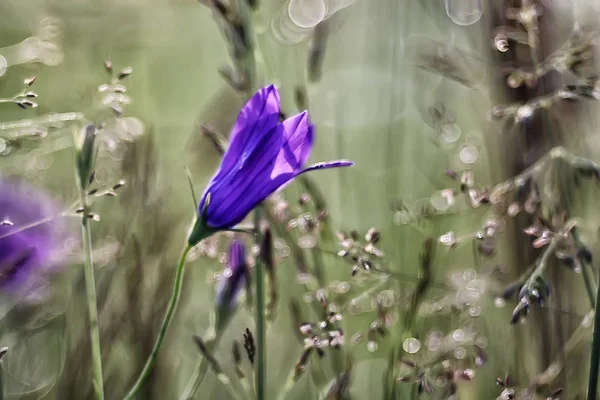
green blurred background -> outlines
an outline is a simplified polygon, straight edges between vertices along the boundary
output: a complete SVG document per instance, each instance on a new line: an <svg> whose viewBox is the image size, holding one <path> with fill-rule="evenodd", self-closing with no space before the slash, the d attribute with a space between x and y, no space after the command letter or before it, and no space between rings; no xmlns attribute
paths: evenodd
<svg viewBox="0 0 600 400"><path fill-rule="evenodd" d="M287 114L295 113L294 88L305 87L317 135L311 161L345 158L356 162L355 168L319 172L312 176L323 193L334 229L365 231L373 225L381 230L388 268L417 277L419 250L425 236L436 237L450 230L466 236L480 229L488 215L482 208L432 217L419 229L398 225L392 205L400 199L418 208L439 190L458 186L443 173L448 169L464 170L458 154L465 144L476 145L479 157L473 167L477 182L488 186L513 176L558 143L581 155L597 159L600 143L596 133L597 104L589 102L560 105L521 128L487 118L492 106L535 96L535 90L509 90L498 71L507 63L492 48L494 28L505 22L504 10L519 1L483 1L484 14L478 23L462 27L449 20L442 0L358 0L331 16L322 77L319 82L307 83L306 72L312 30L303 35L277 31L286 3L278 0L264 0L262 6L271 68ZM26 111L7 103L0 110L0 123L44 116L48 113L89 112L98 99L96 88L108 80L102 61L109 59L116 69L133 66L133 73L125 82L132 101L124 113L142 122L144 133L128 141L117 136L107 139L98 162L98 185L125 179L128 184L117 198L99 198L92 206L102 219L92 225L95 252L107 399L119 399L142 366L151 347L170 293L173 269L195 211L184 168L190 169L197 192L201 192L219 162L219 155L198 128L205 122L226 136L244 100L222 80L217 69L230 61L225 42L207 7L190 0L61 0L29 1L3 0L0 4L0 52L12 64L20 55L12 46L40 32L50 18L57 31L50 35L64 57L56 66L30 62L10 67L0 79L0 96L9 97L21 90L23 79L35 75L40 107ZM500 395L494 379L510 371L518 385L525 387L557 357L565 366L551 387L565 387L568 400L584 394L591 332L585 329L579 346L567 354L562 348L588 311L580 275L555 267L550 274L555 295L546 309L536 308L525 325L509 326L513 302L500 309L494 300L504 284L517 277L537 255L520 232L531 222L524 217L505 225L495 259L483 262L474 259L469 244L450 253L438 245L433 272L435 282L453 282L452 275L476 272L488 278L477 319L456 311L420 318L415 336L424 343L429 330L448 332L472 324L486 340L486 366L476 370L476 380L459 385L460 399L492 399ZM4 307L2 345L12 347L3 366L7 376L9 398L91 399L89 357L80 253L73 247L72 264L59 284L57 297L39 307ZM176 399L181 394L199 356L191 334L205 334L211 323L215 275L221 268L217 258L197 257L188 267L183 302L151 379L140 399ZM77 198L73 167L72 124L52 128L43 140L27 141L0 159L1 173L20 175L47 188L68 205ZM294 297L309 314L293 259L278 256L279 305L276 319L268 327L268 391L273 400L303 351L293 329L288 304ZM367 329L374 313L355 315L345 314L346 350L354 361L351 395L357 399L382 399L382 378L387 362L386 344L371 354L364 343L354 346L349 341L354 333ZM547 2L540 28L542 51L547 55L562 45L576 21L594 26L600 8L593 0ZM438 51L432 40L447 46L476 85L471 89L446 77L414 66L418 51ZM594 210L597 191L591 186L570 194L570 213L586 219L585 242L593 247L598 217ZM251 312L241 305L216 353L235 383L230 342L253 324ZM454 144L436 144L429 107L443 105L453 116L462 134ZM316 399L333 376L326 359L324 375L306 372L288 398ZM328 281L351 281L349 264L335 257L324 255ZM230 399L224 385L210 372L196 399ZM389 283L401 301L407 301L415 280ZM460 290L438 288L426 294L432 301L459 296ZM338 300L344 305L369 285L352 282L352 291ZM286 189L286 197L295 204L303 189L297 183ZM558 88L561 76L550 75L545 88ZM517 48L510 63L517 63L523 55ZM487 271L501 264L501 277Z"/></svg>

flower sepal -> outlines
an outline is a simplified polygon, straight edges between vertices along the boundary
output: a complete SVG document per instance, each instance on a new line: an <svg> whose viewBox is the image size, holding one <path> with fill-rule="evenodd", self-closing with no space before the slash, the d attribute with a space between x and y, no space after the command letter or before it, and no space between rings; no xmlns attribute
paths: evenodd
<svg viewBox="0 0 600 400"><path fill-rule="evenodd" d="M208 207L210 202L210 192L206 197L206 198L202 207L202 212L197 215L196 219L192 228L188 236L188 243L192 248L199 243L199 242L217 232L219 229L211 227L207 224L206 213Z"/></svg>

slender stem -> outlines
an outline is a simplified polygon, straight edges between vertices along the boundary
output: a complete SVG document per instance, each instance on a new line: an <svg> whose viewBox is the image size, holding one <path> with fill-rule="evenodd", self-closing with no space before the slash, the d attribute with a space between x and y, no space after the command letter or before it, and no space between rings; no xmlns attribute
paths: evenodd
<svg viewBox="0 0 600 400"><path fill-rule="evenodd" d="M81 232L84 250L84 270L89 320L89 333L91 345L92 359L92 367L93 387L97 399L104 400L103 378L98 318L96 288L93 261L93 257L90 222L87 211L87 194L83 190L81 194L81 199L84 210L82 214Z"/></svg>
<svg viewBox="0 0 600 400"><path fill-rule="evenodd" d="M418 386L417 384L413 384L412 383L411 388L410 400L414 400L418 399L419 395L418 390Z"/></svg>
<svg viewBox="0 0 600 400"><path fill-rule="evenodd" d="M190 400L194 398L195 394L199 388L205 377L208 370L209 363L206 357L201 355L197 363L193 374L185 388L184 392L180 398L180 400ZM207 351L212 352L216 347L220 338L219 334L215 339L210 341L206 343Z"/></svg>
<svg viewBox="0 0 600 400"><path fill-rule="evenodd" d="M273 72L271 63L273 59L268 45L266 33L267 33L261 8L260 6L252 12L252 21L255 38L255 60L262 64L266 79L271 83L275 83L275 76Z"/></svg>
<svg viewBox="0 0 600 400"><path fill-rule="evenodd" d="M594 278L592 269L592 265L586 262L582 262L582 275L584 282L586 290L587 295L591 305L591 307L595 309L596 299L596 293L597 289L593 286L595 286Z"/></svg>
<svg viewBox="0 0 600 400"><path fill-rule="evenodd" d="M597 396L597 392L598 376L600 360L600 314L597 309L598 304L598 300L596 300L595 314L594 319L594 328L592 342L592 348L590 365L588 387L587 396L587 400L596 400ZM596 297L596 299L600 299L600 283L599 281Z"/></svg>
<svg viewBox="0 0 600 400"><path fill-rule="evenodd" d="M209 369L210 362L208 361L206 357L202 357L199 361L193 377L190 380L180 399L181 400L193 400ZM230 384L228 378L222 372L218 380L225 385L228 391L235 400L241 400L241 396L234 387ZM207 343L208 350L211 351L216 347L216 342L211 342L214 344Z"/></svg>
<svg viewBox="0 0 600 400"><path fill-rule="evenodd" d="M543 276L548 265L549 258L555 253L557 248L563 243L566 237L565 234L561 233L553 237L550 243L546 248L541 256L530 276L525 280L524 286L532 288L535 286L535 283L538 278Z"/></svg>
<svg viewBox="0 0 600 400"><path fill-rule="evenodd" d="M288 375L288 377L286 378L284 387L281 389L277 397L277 400L286 400L289 393L293 387L295 383L294 376L296 371L292 370Z"/></svg>
<svg viewBox="0 0 600 400"><path fill-rule="evenodd" d="M5 398L4 376L3 362L0 359L0 400L4 400Z"/></svg>
<svg viewBox="0 0 600 400"><path fill-rule="evenodd" d="M188 254L193 247L187 244L181 254L176 270L174 281L173 292L170 300L154 346L139 377L133 386L124 398L124 400L129 400L134 399L138 392L145 384L150 375L159 352L177 307L179 300L181 296L185 265Z"/></svg>
<svg viewBox="0 0 600 400"><path fill-rule="evenodd" d="M192 400L204 379L208 370L208 366L209 364L205 357L201 357L197 364L197 366L194 370L194 374L189 380L184 392L180 398L180 400Z"/></svg>
<svg viewBox="0 0 600 400"><path fill-rule="evenodd" d="M548 386L557 378L564 367L564 362L567 358L577 347L584 339L587 343L592 333L592 326L586 322L594 316L594 310L590 310L582 319L582 321L562 348L562 351L557 355L552 363L540 374L535 379L539 386Z"/></svg>
<svg viewBox="0 0 600 400"><path fill-rule="evenodd" d="M85 117L82 113L74 112L68 112L66 113L52 114L44 116L37 118L14 121L4 122L0 123L0 131L8 130L19 129L30 127L34 125L44 125L76 121L85 121Z"/></svg>
<svg viewBox="0 0 600 400"><path fill-rule="evenodd" d="M255 278L256 290L255 294L256 302L255 316L256 322L256 327L257 349L255 382L257 393L257 400L266 400L266 374L265 339L266 333L264 287L263 264L261 258L257 256L255 267ZM256 207L254 218L255 228L257 233L256 237L256 241L259 246L262 240L262 236L260 228L262 219L262 206Z"/></svg>

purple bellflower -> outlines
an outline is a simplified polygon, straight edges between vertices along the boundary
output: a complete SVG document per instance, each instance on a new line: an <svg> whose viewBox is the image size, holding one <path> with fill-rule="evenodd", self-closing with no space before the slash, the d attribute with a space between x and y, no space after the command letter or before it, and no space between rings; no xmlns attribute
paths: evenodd
<svg viewBox="0 0 600 400"><path fill-rule="evenodd" d="M240 222L258 205L270 195L286 185L298 175L312 170L351 166L352 162L345 160L317 163L305 168L303 166L309 157L313 146L314 136L314 126L310 121L306 111L280 122L280 97L277 89L271 85L261 89L251 97L238 116L230 137L230 143L219 168L206 189L199 204L199 216L188 238L189 245L194 245L214 231L229 229Z"/></svg>
<svg viewBox="0 0 600 400"><path fill-rule="evenodd" d="M238 299L242 289L249 286L250 280L250 273L246 259L246 253L244 244L242 240L236 239L230 245L228 249L228 258L227 267L224 271L217 290L216 299L217 318L216 319L217 331L223 329L225 325L233 314L237 306Z"/></svg>
<svg viewBox="0 0 600 400"><path fill-rule="evenodd" d="M64 252L64 236L61 230L61 223L59 219L54 219L57 215L57 209L49 198L42 192L22 183L5 178L0 176L0 293L18 297L22 300L29 301L36 301L43 300L48 293L48 279L51 274L57 271Z"/></svg>

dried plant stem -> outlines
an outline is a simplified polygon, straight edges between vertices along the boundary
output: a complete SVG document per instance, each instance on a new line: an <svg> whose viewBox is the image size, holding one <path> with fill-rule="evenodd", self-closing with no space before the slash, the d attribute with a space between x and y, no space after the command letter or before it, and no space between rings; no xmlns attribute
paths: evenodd
<svg viewBox="0 0 600 400"><path fill-rule="evenodd" d="M123 399L128 400L134 399L138 392L145 384L150 375L159 352L175 312L181 296L185 265L187 257L192 247L187 243L182 252L176 268L173 290L169 303L154 346L146 363L136 382Z"/></svg>
<svg viewBox="0 0 600 400"><path fill-rule="evenodd" d="M93 263L93 256L91 236L90 222L87 211L87 194L83 190L81 194L81 199L84 210L82 217L81 229L84 252L84 270L89 320L89 332L92 356L92 371L93 387L97 399L104 399L103 380L99 330L95 279Z"/></svg>
<svg viewBox="0 0 600 400"><path fill-rule="evenodd" d="M85 117L82 113L72 112L67 113L51 114L37 118L6 122L0 124L0 131L8 130L19 129L30 127L34 125L47 125L60 124L66 122L81 121L85 121Z"/></svg>
<svg viewBox="0 0 600 400"><path fill-rule="evenodd" d="M583 170L588 171L592 170L600 173L600 164L594 162L585 158L573 155L561 146L552 148L549 152L528 168L518 175L510 179L496 185L491 189L490 198L493 203L507 193L513 190L517 187L532 179L538 173L548 167L548 164L557 160L562 160L569 164L570 167L577 170Z"/></svg>
<svg viewBox="0 0 600 400"><path fill-rule="evenodd" d="M262 258L263 254L256 258L255 271L255 297L256 301L255 314L257 348L255 381L257 400L266 400L266 354L265 350L266 338L265 307L264 279ZM263 236L261 230L261 225L263 210L261 205L255 209L254 218L256 233L256 243L260 246Z"/></svg>
<svg viewBox="0 0 600 400"><path fill-rule="evenodd" d="M587 400L596 400L597 396L597 389L600 358L600 313L597 312L598 301L596 300L595 314L594 317L594 328L592 342L592 348L589 375L587 396ZM596 297L596 299L600 298L600 283L599 281Z"/></svg>

